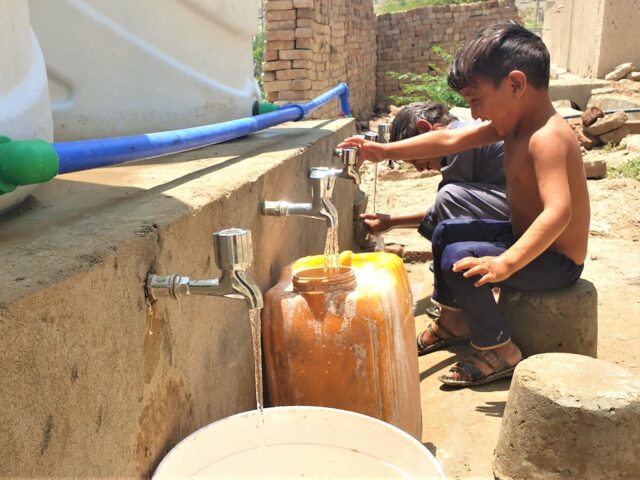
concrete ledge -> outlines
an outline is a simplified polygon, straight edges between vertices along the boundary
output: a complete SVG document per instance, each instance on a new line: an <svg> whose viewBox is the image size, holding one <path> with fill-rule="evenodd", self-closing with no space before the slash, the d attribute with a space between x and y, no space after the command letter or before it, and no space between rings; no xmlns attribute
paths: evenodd
<svg viewBox="0 0 640 480"><path fill-rule="evenodd" d="M588 479L635 479L640 471L640 457L637 452L640 438L640 379L628 371L614 364L580 355L553 353L534 356L521 362L516 368L508 397L494 459L494 475L501 480L548 480L573 478Z"/></svg>
<svg viewBox="0 0 640 480"><path fill-rule="evenodd" d="M309 196L308 170L311 165L331 165L333 148L343 138L356 132L353 120L299 122L273 128L244 139L152 161L61 176L43 186L19 208L0 219L0 338L4 339L0 355L2 368L0 440L0 477L142 477L149 474L168 449L197 428L228 415L255 408L253 357L246 305L234 299L192 297L178 301L161 301L151 313L145 303L143 286L147 273L180 274L198 278L215 278L218 274L213 257L211 233L231 226L252 229L254 260L250 272L264 291L275 283L282 267L301 256L320 253L324 248L326 225L314 219L262 217L259 211L260 200L306 201ZM333 196L340 215L340 247L351 248L354 185L339 179Z"/></svg>
<svg viewBox="0 0 640 480"><path fill-rule="evenodd" d="M519 346L525 356L549 352L562 352L582 354L595 357L597 353L597 291L592 283L584 279L579 279L575 285L565 289L540 292L525 292L503 288L500 293L499 304L507 317L513 341Z"/></svg>

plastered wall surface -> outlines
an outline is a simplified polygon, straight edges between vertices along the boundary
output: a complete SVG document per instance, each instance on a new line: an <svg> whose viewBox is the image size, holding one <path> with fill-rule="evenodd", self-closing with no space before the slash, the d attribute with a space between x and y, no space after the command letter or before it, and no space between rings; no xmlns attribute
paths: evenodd
<svg viewBox="0 0 640 480"><path fill-rule="evenodd" d="M164 454L186 435L217 419L255 408L253 357L246 305L242 301L211 297L190 297L178 301L166 299L155 304L152 315L145 301L143 286L147 273L179 274L197 278L215 278L219 274L214 262L211 233L224 228L236 227L252 229L254 261L249 271L264 291L274 284L282 268L298 257L323 252L326 224L314 219L263 217L258 210L260 200L306 201L309 196L308 167L330 165L332 149L343 138L354 133L353 120L295 122L239 140L161 159L61 176L43 186L19 208L0 218L0 261L4 268L0 281L0 338L4 339L0 360L3 387L0 391L0 477L148 477ZM339 179L333 196L340 215L340 245L343 250L351 247L354 185Z"/></svg>
<svg viewBox="0 0 640 480"><path fill-rule="evenodd" d="M619 64L629 62L640 63L640 50L635 39L637 27L640 22L640 0L553 0L546 3L543 39L550 51L552 64L565 69L576 75L587 78L602 78Z"/></svg>

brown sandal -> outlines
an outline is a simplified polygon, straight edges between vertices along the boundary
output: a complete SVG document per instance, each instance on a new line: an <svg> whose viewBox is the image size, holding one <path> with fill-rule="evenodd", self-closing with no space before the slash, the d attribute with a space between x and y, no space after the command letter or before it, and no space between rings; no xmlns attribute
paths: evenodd
<svg viewBox="0 0 640 480"><path fill-rule="evenodd" d="M469 335L461 336L456 336L439 322L439 319L436 319L426 328L432 336L438 339L435 343L427 345L423 342L422 338L424 331L420 333L417 337L418 356L422 356L445 348L450 346L469 343L470 339ZM434 324L439 329L448 335L448 337L443 337L437 333L434 328Z"/></svg>
<svg viewBox="0 0 640 480"><path fill-rule="evenodd" d="M461 373L470 379L468 380L454 380L449 378L445 375L440 376L439 380L446 385L461 387L470 387L489 383L502 378L511 377L517 365L510 366L501 356L490 350L484 351L477 351L470 356L476 360L483 363L492 369L495 372L488 375L483 372L474 364L468 359L464 359L458 362L448 372ZM488 355L490 359L486 358Z"/></svg>

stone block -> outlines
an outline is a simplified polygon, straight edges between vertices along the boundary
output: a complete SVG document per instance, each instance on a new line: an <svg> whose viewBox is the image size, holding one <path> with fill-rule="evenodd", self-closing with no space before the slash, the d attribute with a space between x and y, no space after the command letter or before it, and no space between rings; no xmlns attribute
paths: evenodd
<svg viewBox="0 0 640 480"><path fill-rule="evenodd" d="M627 136L630 132L629 128L625 125L622 126L614 130L599 136L600 141L605 144L611 143L615 145L619 144L622 139Z"/></svg>
<svg viewBox="0 0 640 480"><path fill-rule="evenodd" d="M584 111L581 116L582 123L586 127L590 126L594 123L599 119L604 117L604 112L600 108L596 107L590 107Z"/></svg>
<svg viewBox="0 0 640 480"><path fill-rule="evenodd" d="M281 70L276 72L276 76L278 80L291 80L304 79L308 78L308 70L304 69L290 69L286 70Z"/></svg>
<svg viewBox="0 0 640 480"><path fill-rule="evenodd" d="M266 11L283 10L289 10L293 9L293 0L269 0L264 6Z"/></svg>
<svg viewBox="0 0 640 480"><path fill-rule="evenodd" d="M632 152L636 152L640 153L640 134L633 134L627 136L622 140L621 145L625 147L628 150Z"/></svg>
<svg viewBox="0 0 640 480"><path fill-rule="evenodd" d="M615 113L607 115L600 119L590 126L585 128L588 133L595 136L599 136L603 134L614 130L622 126L629 119L626 113L622 111L619 111Z"/></svg>
<svg viewBox="0 0 640 480"><path fill-rule="evenodd" d="M498 480L562 480L570 478L607 480L637 479L640 471L640 456L637 449L640 443L640 380L636 375L617 365L585 356L562 353L550 353L534 356L523 361L517 366L512 380L493 461L493 473Z"/></svg>
<svg viewBox="0 0 640 480"><path fill-rule="evenodd" d="M294 7L297 8L307 8L312 9L314 6L314 0L293 0Z"/></svg>
<svg viewBox="0 0 640 480"><path fill-rule="evenodd" d="M605 160L592 160L583 162L586 176L589 179L598 179L605 178L607 174L607 166Z"/></svg>
<svg viewBox="0 0 640 480"><path fill-rule="evenodd" d="M293 30L296 26L296 20L284 20L282 21L271 21L266 23L265 29L268 31L276 31Z"/></svg>
<svg viewBox="0 0 640 480"><path fill-rule="evenodd" d="M291 40L286 41L265 41L265 51L270 51L287 50L295 48L295 41Z"/></svg>
<svg viewBox="0 0 640 480"><path fill-rule="evenodd" d="M311 59L313 55L312 50L280 50L279 55L280 59L294 60Z"/></svg>
<svg viewBox="0 0 640 480"><path fill-rule="evenodd" d="M568 120L568 124L573 130L580 144L587 150L591 150L595 146L601 145L598 138L592 136L585 132L580 118L573 118Z"/></svg>
<svg viewBox="0 0 640 480"><path fill-rule="evenodd" d="M272 71L283 70L291 68L291 61L287 60L280 60L276 61L271 61L263 63L263 71L266 72Z"/></svg>
<svg viewBox="0 0 640 480"><path fill-rule="evenodd" d="M635 81L640 81L640 71L638 72L631 72L627 74L625 78Z"/></svg>
<svg viewBox="0 0 640 480"><path fill-rule="evenodd" d="M612 81L619 80L625 77L626 75L635 70L634 64L629 62L630 63L625 63L617 66L613 71L605 75L605 80Z"/></svg>
<svg viewBox="0 0 640 480"><path fill-rule="evenodd" d="M291 87L291 80L277 80L270 82L265 82L263 86L265 92L271 92L285 90L289 90Z"/></svg>
<svg viewBox="0 0 640 480"><path fill-rule="evenodd" d="M563 289L548 291L525 291L502 288L499 300L499 305L506 316L513 341L519 346L524 356L550 352L562 352L596 356L598 323L597 318L597 291L592 283L584 279L579 279L573 286Z"/></svg>
<svg viewBox="0 0 640 480"><path fill-rule="evenodd" d="M265 31L265 38L267 42L272 41L291 41L295 40L295 34L293 30L275 30L271 31Z"/></svg>
<svg viewBox="0 0 640 480"><path fill-rule="evenodd" d="M266 20L269 22L273 21L277 21L296 20L296 12L293 8L289 10L275 10L266 12Z"/></svg>

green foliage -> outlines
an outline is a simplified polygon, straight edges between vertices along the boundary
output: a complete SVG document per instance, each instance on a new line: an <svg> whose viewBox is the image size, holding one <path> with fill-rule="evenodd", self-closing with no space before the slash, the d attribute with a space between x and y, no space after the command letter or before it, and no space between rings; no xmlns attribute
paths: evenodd
<svg viewBox="0 0 640 480"><path fill-rule="evenodd" d="M389 13L399 11L409 10L417 8L438 5L448 5L455 4L474 3L480 1L487 1L485 0L379 0L375 8L376 13L380 14L383 13Z"/></svg>
<svg viewBox="0 0 640 480"><path fill-rule="evenodd" d="M264 48L265 38L264 31L260 30L253 39L253 55L254 71L254 75L259 86L262 92L263 88L263 84L262 65L264 52Z"/></svg>
<svg viewBox="0 0 640 480"><path fill-rule="evenodd" d="M640 181L640 157L637 157L631 160L630 160L623 164L619 167L611 169L610 176L614 178L630 178L635 180Z"/></svg>
<svg viewBox="0 0 640 480"><path fill-rule="evenodd" d="M415 102L428 101L440 102L449 107L455 106L466 107L466 102L462 96L448 86L447 79L447 74L444 68L436 66L435 64L428 64L432 73L408 73L386 72L387 76L398 79L401 84L402 95L395 95L388 97L394 104L400 106ZM452 56L438 45L432 47L432 51L449 63L452 59Z"/></svg>

